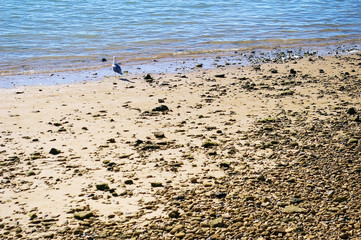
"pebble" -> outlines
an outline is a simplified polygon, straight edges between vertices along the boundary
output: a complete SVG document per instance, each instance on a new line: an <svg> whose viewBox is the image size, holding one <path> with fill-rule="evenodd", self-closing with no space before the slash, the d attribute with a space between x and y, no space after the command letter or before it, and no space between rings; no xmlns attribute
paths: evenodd
<svg viewBox="0 0 361 240"><path fill-rule="evenodd" d="M305 213L307 210L303 208L298 207L293 205L288 205L290 206L286 206L282 211L284 213Z"/></svg>
<svg viewBox="0 0 361 240"><path fill-rule="evenodd" d="M57 155L61 153L61 151L55 148L50 148L52 149L48 152L53 155Z"/></svg>
<svg viewBox="0 0 361 240"><path fill-rule="evenodd" d="M165 134L163 132L159 131L157 132L155 132L153 133L156 138L165 138Z"/></svg>
<svg viewBox="0 0 361 240"><path fill-rule="evenodd" d="M106 191L110 189L108 185L109 184L103 183L99 183L95 185L97 190L104 191Z"/></svg>
<svg viewBox="0 0 361 240"><path fill-rule="evenodd" d="M83 211L79 212L74 213L74 215L73 215L75 219L82 220L87 219L95 215L93 213L92 211Z"/></svg>
<svg viewBox="0 0 361 240"><path fill-rule="evenodd" d="M163 187L163 184L159 182L151 182L151 186L155 188L156 187Z"/></svg>
<svg viewBox="0 0 361 240"><path fill-rule="evenodd" d="M224 223L223 222L223 218L222 217L212 220L209 221L209 226L212 228L218 227L222 227Z"/></svg>

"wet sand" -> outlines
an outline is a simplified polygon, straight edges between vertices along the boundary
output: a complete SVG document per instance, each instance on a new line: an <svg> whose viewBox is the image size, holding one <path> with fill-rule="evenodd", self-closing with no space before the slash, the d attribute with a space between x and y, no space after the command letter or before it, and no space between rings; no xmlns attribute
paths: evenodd
<svg viewBox="0 0 361 240"><path fill-rule="evenodd" d="M234 65L221 65L214 69L203 69L200 65L187 73L175 74L127 75L127 82L112 76L101 81L51 86L31 86L0 90L0 165L0 235L2 239L181 239L361 239L361 207L361 160L360 54L321 57L311 56L279 62L248 66Z"/></svg>

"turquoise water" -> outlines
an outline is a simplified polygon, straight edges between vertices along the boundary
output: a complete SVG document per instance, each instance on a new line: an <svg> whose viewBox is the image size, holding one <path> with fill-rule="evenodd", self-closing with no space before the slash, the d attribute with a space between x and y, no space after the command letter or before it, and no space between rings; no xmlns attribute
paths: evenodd
<svg viewBox="0 0 361 240"><path fill-rule="evenodd" d="M114 54L123 63L146 59L198 53L273 47L285 45L312 45L355 42L360 44L361 34L361 0L332 1L306 0L293 1L289 0L222 1L208 0L130 0L126 1L114 0L2 0L0 6L0 75L24 73L50 72L60 70L82 69L90 67L98 67L108 63L100 62L102 58L111 58Z"/></svg>

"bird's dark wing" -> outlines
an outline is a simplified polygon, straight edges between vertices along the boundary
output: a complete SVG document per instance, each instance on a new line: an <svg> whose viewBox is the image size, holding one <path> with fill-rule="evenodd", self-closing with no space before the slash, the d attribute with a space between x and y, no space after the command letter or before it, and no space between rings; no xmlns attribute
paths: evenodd
<svg viewBox="0 0 361 240"><path fill-rule="evenodd" d="M118 65L120 64L117 64L113 65L113 71L122 75L123 74L120 66Z"/></svg>

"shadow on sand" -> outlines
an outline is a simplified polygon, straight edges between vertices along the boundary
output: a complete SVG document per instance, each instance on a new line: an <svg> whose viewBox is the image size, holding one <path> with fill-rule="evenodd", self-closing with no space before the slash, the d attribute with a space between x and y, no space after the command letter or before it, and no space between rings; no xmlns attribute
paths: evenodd
<svg viewBox="0 0 361 240"><path fill-rule="evenodd" d="M134 82L129 80L125 78L120 78L119 80L127 82L134 83Z"/></svg>

